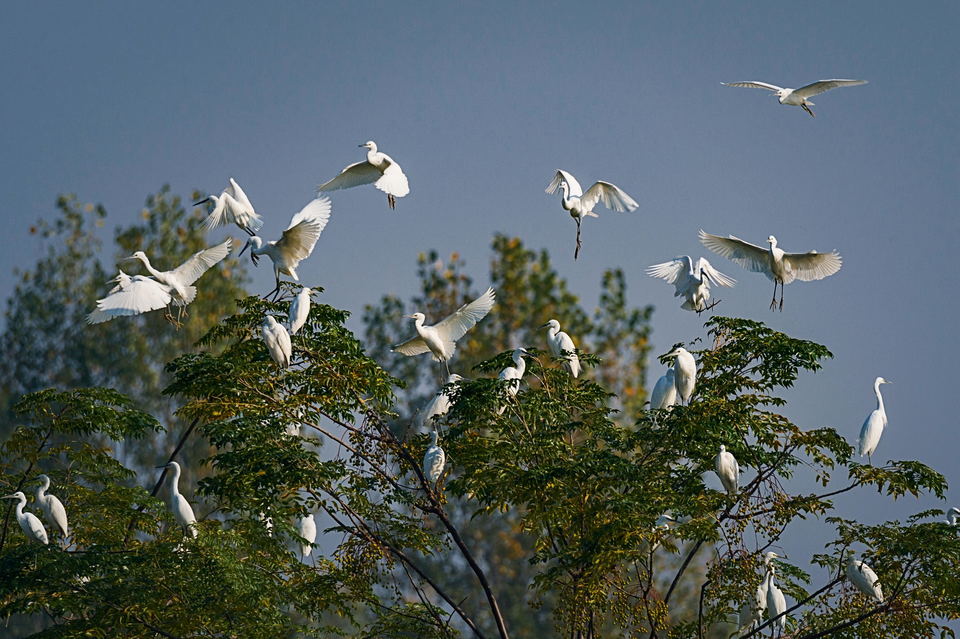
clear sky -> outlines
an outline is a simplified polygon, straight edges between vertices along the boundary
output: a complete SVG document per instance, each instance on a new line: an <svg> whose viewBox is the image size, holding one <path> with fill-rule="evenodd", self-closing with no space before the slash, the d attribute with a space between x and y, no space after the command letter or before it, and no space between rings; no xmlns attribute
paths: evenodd
<svg viewBox="0 0 960 639"><path fill-rule="evenodd" d="M643 275L645 266L682 254L705 255L696 231L736 235L760 244L773 233L787 251L840 250L844 269L826 281L788 285L783 314L766 310L773 289L766 279L715 256L712 264L740 281L715 311L767 321L774 328L830 346L837 358L792 389L787 414L803 427L835 426L852 441L875 401L870 386L878 374L895 382L884 388L890 422L874 459L921 459L960 483L956 413L958 271L952 251L960 235L960 142L957 123L960 4L953 2L650 3L374 2L327 3L17 3L6 5L0 26L2 213L7 235L0 261L0 295L12 291L14 267L31 266L40 243L27 232L37 217L51 215L58 192L105 204L111 226L134 220L148 194L167 181L182 195L195 188L218 192L234 175L266 219L264 233L272 239L312 196L314 186L363 156L357 145L371 138L403 165L413 190L391 213L382 194L369 187L334 194L334 213L313 257L299 270L305 283L326 286L325 301L359 313L386 291L407 297L415 290L414 258L419 250L460 251L480 287L484 286L492 233L519 235L531 248L547 247L576 292L593 304L603 269L619 265L627 272L631 303L656 305L653 337L657 353L703 334L702 319L680 309L668 285ZM572 261L574 223L543 190L558 167L571 171L585 183L604 178L628 190L642 205L632 215L607 212L585 223L581 259ZM721 81L761 80L792 87L829 77L865 78L871 83L814 97L815 120L796 107L781 106L764 91L722 87ZM960 491L953 489L949 502L903 500L895 504L870 494L838 499L843 514L875 521L928 507L960 506ZM789 553L793 559L810 553L821 523L805 523L806 552ZM273 283L263 265L254 289L265 293Z"/></svg>

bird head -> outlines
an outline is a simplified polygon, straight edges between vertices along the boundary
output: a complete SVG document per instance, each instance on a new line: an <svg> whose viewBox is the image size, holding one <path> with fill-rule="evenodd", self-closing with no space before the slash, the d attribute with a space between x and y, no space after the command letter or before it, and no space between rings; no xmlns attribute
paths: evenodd
<svg viewBox="0 0 960 639"><path fill-rule="evenodd" d="M19 500L26 501L26 497L23 492L17 491L15 493L1 497L0 498L5 499L15 499Z"/></svg>
<svg viewBox="0 0 960 639"><path fill-rule="evenodd" d="M375 142L371 140L369 140L363 144L357 145L362 148L366 148L371 151L376 152L377 146Z"/></svg>
<svg viewBox="0 0 960 639"><path fill-rule="evenodd" d="M176 461L171 461L165 464L157 466L156 468L161 469L159 468L166 469L172 469L179 470L179 465Z"/></svg>
<svg viewBox="0 0 960 639"><path fill-rule="evenodd" d="M148 259L146 255L143 251L137 251L133 253L133 254L126 258L120 261L134 261L138 260L144 263L146 263Z"/></svg>
<svg viewBox="0 0 960 639"><path fill-rule="evenodd" d="M277 320L271 315L267 314L264 318L262 322L262 327L267 328L272 327L277 324Z"/></svg>
<svg viewBox="0 0 960 639"><path fill-rule="evenodd" d="M777 240L774 235L770 235L767 240L768 244L774 249L777 245Z"/></svg>
<svg viewBox="0 0 960 639"><path fill-rule="evenodd" d="M263 242L261 238L253 234L248 240L238 255L239 258L248 248L252 250L250 252L251 260L255 266L257 265L260 257L254 253L255 250L259 250L262 246Z"/></svg>
<svg viewBox="0 0 960 639"><path fill-rule="evenodd" d="M687 353L686 349L681 347L677 347L669 353L660 357L660 361L677 357L684 353Z"/></svg>
<svg viewBox="0 0 960 639"><path fill-rule="evenodd" d="M877 377L875 381L875 384L888 384L892 382L890 382L882 377Z"/></svg>
<svg viewBox="0 0 960 639"><path fill-rule="evenodd" d="M449 384L459 382L464 380L464 378L458 374L450 374L448 378L446 383Z"/></svg>
<svg viewBox="0 0 960 639"><path fill-rule="evenodd" d="M214 202L216 205L218 198L214 195L208 195L208 196L195 202L194 202L193 206L200 206L208 202Z"/></svg>
<svg viewBox="0 0 960 639"><path fill-rule="evenodd" d="M553 328L559 331L560 325L558 321L554 319L551 319L540 327L541 329L548 328Z"/></svg>
<svg viewBox="0 0 960 639"><path fill-rule="evenodd" d="M719 450L719 451L721 454L725 452L726 450L725 445L720 445Z"/></svg>
<svg viewBox="0 0 960 639"><path fill-rule="evenodd" d="M425 316L423 313L417 312L410 315L405 316L406 318L421 322L425 321Z"/></svg>
<svg viewBox="0 0 960 639"><path fill-rule="evenodd" d="M41 474L37 476L37 481L46 486L49 486L50 482L50 481L49 477L45 474Z"/></svg>

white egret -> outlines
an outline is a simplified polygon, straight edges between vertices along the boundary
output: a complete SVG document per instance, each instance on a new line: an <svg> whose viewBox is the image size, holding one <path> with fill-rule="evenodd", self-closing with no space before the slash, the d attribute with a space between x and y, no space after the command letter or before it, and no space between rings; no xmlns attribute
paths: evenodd
<svg viewBox="0 0 960 639"><path fill-rule="evenodd" d="M696 362L692 354L682 347L678 347L669 353L663 356L663 358L675 358L674 373L674 378L676 389L680 399L688 405L695 389L696 384L697 370Z"/></svg>
<svg viewBox="0 0 960 639"><path fill-rule="evenodd" d="M575 259L577 259L581 245L580 235L582 222L585 217L600 217L593 210L599 202L608 208L617 212L632 211L639 207L635 200L620 188L606 181L597 181L584 193L581 186L574 176L565 170L558 169L553 179L544 191L549 194L555 193L559 188L562 192L562 207L575 219L577 227Z"/></svg>
<svg viewBox="0 0 960 639"><path fill-rule="evenodd" d="M175 461L171 461L165 465L157 467L166 469L170 473L167 480L169 495L169 506L177 523L195 539L198 533L196 526L197 521L193 510L190 504L187 500L179 491L178 485L181 474L181 469L179 464Z"/></svg>
<svg viewBox="0 0 960 639"><path fill-rule="evenodd" d="M275 292L279 293L281 274L289 275L294 281L299 281L296 269L299 263L310 256L319 237L329 220L332 206L329 198L321 197L313 200L294 216L279 240L265 242L258 236L254 235L250 237L240 253L242 255L249 247L252 262L257 265L260 256L265 255L271 259L274 268L276 287L264 297L268 297Z"/></svg>
<svg viewBox="0 0 960 639"><path fill-rule="evenodd" d="M311 289L307 287L302 287L300 291L290 303L288 314L289 330L290 335L295 335L305 323L309 315L311 304Z"/></svg>
<svg viewBox="0 0 960 639"><path fill-rule="evenodd" d="M423 472L430 483L435 485L441 476L443 472L445 464L445 453L438 443L438 434L435 429L431 434L431 443L425 452L423 463Z"/></svg>
<svg viewBox="0 0 960 639"><path fill-rule="evenodd" d="M214 202L214 208L205 220L204 225L208 231L232 223L251 236L263 226L262 218L256 213L252 204L243 190L232 177L228 179L230 183L219 197L211 195L193 204L199 206L207 202Z"/></svg>
<svg viewBox="0 0 960 639"><path fill-rule="evenodd" d="M731 260L750 271L763 273L775 283L773 300L770 305L771 311L777 307L776 292L778 283L781 289L779 306L781 311L783 307L783 286L796 280L807 281L820 280L839 271L842 264L842 258L837 252L823 253L812 251L805 253L787 253L777 247L777 240L772 234L768 238L769 250L740 239L734 236L724 237L708 234L701 229L699 235L701 243L710 250Z"/></svg>
<svg viewBox="0 0 960 639"><path fill-rule="evenodd" d="M407 178L398 164L388 155L379 151L375 142L368 141L358 147L368 149L365 161L352 164L344 168L339 175L327 182L318 186L318 190L322 192L354 187L372 183L378 189L387 194L388 207L395 209L397 198L406 196L410 190Z"/></svg>
<svg viewBox="0 0 960 639"><path fill-rule="evenodd" d="M735 286L735 280L713 268L709 261L702 257L695 262L688 256L684 255L667 262L653 265L647 268L648 275L662 279L675 286L675 297L684 297L681 308L699 313L714 307L718 302L708 305L711 296L710 291L710 285L730 287Z"/></svg>
<svg viewBox="0 0 960 639"><path fill-rule="evenodd" d="M171 288L147 276L138 275L131 277L120 269L118 275L110 281L118 283L109 292L106 297L97 301L97 308L86 316L87 323L94 324L105 322L117 317L135 315L168 307L172 303Z"/></svg>
<svg viewBox="0 0 960 639"><path fill-rule="evenodd" d="M445 387L441 387L437 393L419 412L416 419L418 428L422 431L428 426L435 429L438 427L436 420L447 413L451 405L451 401L450 397L447 393ZM445 386L459 382L464 379L458 374L450 374L447 379Z"/></svg>
<svg viewBox="0 0 960 639"><path fill-rule="evenodd" d="M960 508L952 507L947 514L947 518L945 521L948 525L953 526L957 526L958 518L960 518Z"/></svg>
<svg viewBox="0 0 960 639"><path fill-rule="evenodd" d="M564 366L571 374L576 379L581 371L581 366L574 342L566 332L561 331L559 321L552 319L540 327L548 329L548 336L547 341L549 350L554 357L564 359Z"/></svg>
<svg viewBox="0 0 960 639"><path fill-rule="evenodd" d="M720 479L722 484L728 495L733 496L737 495L739 490L739 466L737 461L733 454L727 451L724 445L721 445L719 453L715 458L715 467L716 473Z"/></svg>
<svg viewBox="0 0 960 639"><path fill-rule="evenodd" d="M678 523L678 520L668 513L664 513L657 518L654 525L654 532L661 532L657 540L651 546L651 552L655 552L660 547L660 539L668 533L670 529L670 524Z"/></svg>
<svg viewBox="0 0 960 639"><path fill-rule="evenodd" d="M880 390L880 385L890 383L882 377L876 377L873 388L877 398L877 408L869 414L862 426L858 442L858 453L861 457L866 455L872 465L871 455L876 449L884 429L888 423L882 396Z"/></svg>
<svg viewBox="0 0 960 639"><path fill-rule="evenodd" d="M741 607L738 614L738 634L754 630L760 623L767 609L767 587L770 577L769 572L767 572L756 589L752 598L748 599Z"/></svg>
<svg viewBox="0 0 960 639"><path fill-rule="evenodd" d="M273 316L269 314L265 316L261 326L261 336L273 361L282 368L286 368L290 366L292 354L292 347L290 335L285 327L277 321Z"/></svg>
<svg viewBox="0 0 960 639"><path fill-rule="evenodd" d="M298 535L302 538L301 545L301 556L304 561L312 554L312 548L317 536L317 526L313 514L308 514L297 519L297 529Z"/></svg>
<svg viewBox="0 0 960 639"><path fill-rule="evenodd" d="M45 545L49 543L47 534L39 518L35 515L29 512L23 510L27 500L23 492L18 491L10 495L3 496L2 499L15 499L19 500L15 510L16 518L25 535L31 540Z"/></svg>
<svg viewBox="0 0 960 639"><path fill-rule="evenodd" d="M512 355L513 366L505 367L498 375L498 380L507 382L506 391L510 397L515 397L519 389L520 382L525 372L526 363L522 356L528 352L523 348L516 348ZM498 414L503 414L507 405L501 405L498 409Z"/></svg>
<svg viewBox="0 0 960 639"><path fill-rule="evenodd" d="M64 541L68 536L68 523L66 511L62 503L56 496L45 493L50 487L51 482L49 476L42 474L38 476L40 483L35 492L36 502L46 520L55 530L59 531Z"/></svg>
<svg viewBox="0 0 960 639"><path fill-rule="evenodd" d="M853 585L864 594L874 599L879 603L883 603L884 599L880 583L877 575L868 565L861 560L856 560L854 549L847 549L846 575Z"/></svg>
<svg viewBox="0 0 960 639"><path fill-rule="evenodd" d="M443 362L448 376L449 372L448 360L453 356L456 346L456 341L462 337L490 312L495 301L495 293L493 288L488 288L483 294L473 301L463 305L455 312L434 325L424 325L425 315L418 312L406 317L415 320L416 336L400 344L393 346L392 350L409 356L430 352L435 360Z"/></svg>
<svg viewBox="0 0 960 639"><path fill-rule="evenodd" d="M664 375L659 378L655 385L651 394L650 405L650 410L657 410L670 408L677 403L677 391L675 381L675 372L673 367L669 367Z"/></svg>
<svg viewBox="0 0 960 639"><path fill-rule="evenodd" d="M758 88L772 91L781 104L796 106L800 106L811 116L815 115L810 107L815 105L808 98L818 95L832 89L841 87L862 85L868 82L864 80L840 79L829 79L815 82L797 89L785 88L759 81L744 81L728 83L721 83L725 86L745 88Z"/></svg>
<svg viewBox="0 0 960 639"><path fill-rule="evenodd" d="M769 621L777 618L772 625L775 630L779 629L779 634L782 634L785 629L786 621L786 615L781 616L786 610L786 603L784 595L781 589L776 585L775 576L775 567L771 561L775 558L779 556L775 553L769 551L765 556L765 563L768 576L766 581L767 587L765 595L766 603L766 610Z"/></svg>

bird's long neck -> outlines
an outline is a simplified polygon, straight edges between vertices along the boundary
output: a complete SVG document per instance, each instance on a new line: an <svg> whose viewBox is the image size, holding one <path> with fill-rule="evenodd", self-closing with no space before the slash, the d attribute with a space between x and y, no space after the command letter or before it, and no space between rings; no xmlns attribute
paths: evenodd
<svg viewBox="0 0 960 639"><path fill-rule="evenodd" d="M431 446L437 446L438 442L438 434L436 430L434 430L431 434Z"/></svg>
<svg viewBox="0 0 960 639"><path fill-rule="evenodd" d="M162 273L156 270L151 264L149 260L145 255L139 258L143 264L145 269L153 276L158 279L162 277Z"/></svg>
<svg viewBox="0 0 960 639"><path fill-rule="evenodd" d="M418 333L422 335L425 319L426 318L418 317L415 320L415 328Z"/></svg>
<svg viewBox="0 0 960 639"><path fill-rule="evenodd" d="M555 339L560 331L559 326L550 325L548 328L548 335L550 339Z"/></svg>
<svg viewBox="0 0 960 639"><path fill-rule="evenodd" d="M876 381L874 387L875 393L877 398L878 406L877 410L885 414L885 409L882 396L880 389L880 383Z"/></svg>
<svg viewBox="0 0 960 639"><path fill-rule="evenodd" d="M181 470L178 466L174 466L171 472L169 483L171 494L179 494L179 487L178 489L179 479L181 474Z"/></svg>
<svg viewBox="0 0 960 639"><path fill-rule="evenodd" d="M23 510L26 503L26 497L21 497L18 502L15 508L16 516L19 519L23 518L24 514Z"/></svg>

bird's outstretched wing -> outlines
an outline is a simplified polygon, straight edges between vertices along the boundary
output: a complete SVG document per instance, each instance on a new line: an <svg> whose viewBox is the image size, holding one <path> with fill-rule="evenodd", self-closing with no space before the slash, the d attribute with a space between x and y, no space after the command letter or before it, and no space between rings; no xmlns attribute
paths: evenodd
<svg viewBox="0 0 960 639"><path fill-rule="evenodd" d="M704 277L706 277L712 284L727 287L732 287L736 284L736 280L722 273L714 268L707 259L701 257L698 261L698 267Z"/></svg>
<svg viewBox="0 0 960 639"><path fill-rule="evenodd" d="M746 88L755 88L764 89L775 92L782 90L782 87L768 83L759 81L738 81L740 82L722 83L724 86Z"/></svg>
<svg viewBox="0 0 960 639"><path fill-rule="evenodd" d="M681 256L669 261L649 266L646 270L648 275L665 280L668 283L674 285L679 289L685 284L686 276L690 273L692 264L689 256Z"/></svg>
<svg viewBox="0 0 960 639"><path fill-rule="evenodd" d="M200 251L196 253L173 271L174 275L186 286L192 284L210 268L229 255L232 240L228 238L226 241L220 244Z"/></svg>
<svg viewBox="0 0 960 639"><path fill-rule="evenodd" d="M227 207L233 209L234 222L239 226L249 228L256 232L262 228L263 222L261 218L256 212L252 204L246 194L237 182L231 177L229 180L230 184L224 192L224 195L230 195L234 200L231 207Z"/></svg>
<svg viewBox="0 0 960 639"><path fill-rule="evenodd" d="M392 350L408 356L413 356L428 352L430 350L425 341L418 335L402 343L396 345L392 347Z"/></svg>
<svg viewBox="0 0 960 639"><path fill-rule="evenodd" d="M700 241L708 249L731 260L750 271L764 273L772 278L772 273L770 267L768 250L733 236L723 237L710 234L705 232L701 229L699 233Z"/></svg>
<svg viewBox="0 0 960 639"><path fill-rule="evenodd" d="M390 195L397 197L405 197L409 192L409 184L407 178L398 164L395 163L389 156L385 156L389 163L382 175L374 184L376 188Z"/></svg>
<svg viewBox="0 0 960 639"><path fill-rule="evenodd" d="M563 169L558 169L553 179L545 190L546 193L551 194L555 193L559 188L561 183L566 183L569 191L569 195L579 197L583 195L582 187L573 175Z"/></svg>
<svg viewBox="0 0 960 639"><path fill-rule="evenodd" d="M793 94L803 98L808 98L839 87L863 85L868 82L864 80L840 79L830 79L818 81L794 90Z"/></svg>
<svg viewBox="0 0 960 639"><path fill-rule="evenodd" d="M339 175L327 182L318 186L318 190L322 192L348 188L373 183L380 179L382 174L379 170L368 162L364 160L360 162L352 164L344 168Z"/></svg>
<svg viewBox="0 0 960 639"><path fill-rule="evenodd" d="M116 317L136 315L168 306L171 302L171 296L169 287L151 278L143 276L134 276L113 289L107 297L97 301L97 308L87 316L87 323L94 324L105 322Z"/></svg>
<svg viewBox="0 0 960 639"><path fill-rule="evenodd" d="M438 335L444 342L454 342L460 338L486 316L493 306L495 301L495 292L491 286L483 294L473 301L460 307L458 310L435 325Z"/></svg>
<svg viewBox="0 0 960 639"><path fill-rule="evenodd" d="M637 202L625 192L614 184L603 181L598 181L590 187L587 191L581 198L582 207L590 211L598 202L602 202L606 207L617 212L632 211L639 207Z"/></svg>
<svg viewBox="0 0 960 639"><path fill-rule="evenodd" d="M786 266L789 279L783 279L787 283L793 279L804 281L811 281L823 279L839 271L842 265L842 257L835 251L828 253L819 253L814 250L807 253L785 253L783 259Z"/></svg>
<svg viewBox="0 0 960 639"><path fill-rule="evenodd" d="M325 227L329 220L330 215L332 211L332 204L328 197L323 196L315 199L310 202L300 211L291 218L291 221L287 228L290 229L305 220L316 220L320 225L320 232Z"/></svg>
<svg viewBox="0 0 960 639"><path fill-rule="evenodd" d="M284 231L281 238L276 243L277 247L291 259L298 262L309 257L319 237L324 224L315 219L309 218L301 221Z"/></svg>

